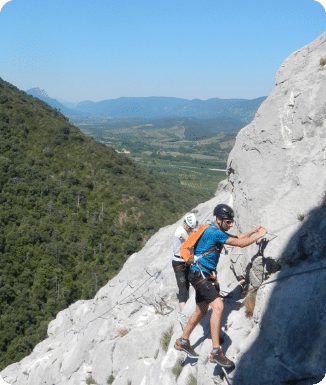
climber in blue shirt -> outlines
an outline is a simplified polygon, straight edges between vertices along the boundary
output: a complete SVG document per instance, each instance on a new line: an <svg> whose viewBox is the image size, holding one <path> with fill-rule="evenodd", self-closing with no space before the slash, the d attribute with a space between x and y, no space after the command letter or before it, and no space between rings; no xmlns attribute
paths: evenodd
<svg viewBox="0 0 326 385"><path fill-rule="evenodd" d="M196 358L199 356L190 345L189 338L191 333L199 322L206 315L209 305L213 309L210 320L211 336L213 345L213 349L210 355L210 362L216 363L223 367L230 368L234 367L234 363L226 357L220 345L220 325L222 314L224 309L224 305L219 293L219 286L214 275L219 258L221 250L224 244L237 247L245 247L251 245L268 232L260 225L245 233L235 236L227 234L233 224L234 213L232 208L224 204L220 204L215 207L213 214L216 218L216 221L204 231L195 248L195 263L190 267L189 280L194 287L196 292L196 309L190 318L183 332L182 337L176 340L174 347L178 350L186 352L191 357Z"/></svg>
<svg viewBox="0 0 326 385"><path fill-rule="evenodd" d="M198 256L203 255L200 260L200 265L202 270L209 274L211 271L215 270L219 259L221 247L230 237L229 235L219 229L216 224L212 223L210 227L205 230L198 242L195 251L195 255ZM193 264L190 269L192 271L200 271L200 267L196 264ZM204 255L203 256L204 252L211 250L208 254Z"/></svg>

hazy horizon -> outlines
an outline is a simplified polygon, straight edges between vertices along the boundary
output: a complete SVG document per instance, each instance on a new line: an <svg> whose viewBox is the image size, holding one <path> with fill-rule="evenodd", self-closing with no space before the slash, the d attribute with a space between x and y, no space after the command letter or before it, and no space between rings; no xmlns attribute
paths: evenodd
<svg viewBox="0 0 326 385"><path fill-rule="evenodd" d="M215 99L222 99L226 100L230 99L235 100L239 99L248 100L252 100L267 97L267 95L262 95L255 98L250 99L246 98L224 98L214 97L206 99L195 98L191 99L179 97L172 96L156 95L150 95L148 96L139 96L141 97L135 96L122 96L115 98L111 98L99 100L98 102L109 100L115 100L125 98L171 98L182 99L190 101L198 100L205 101ZM46 91L44 96L55 99L62 103L78 104L78 103L91 101L89 102L94 102L93 100L89 99L82 100L79 102L57 98L55 98L48 94L46 90L43 90L38 87L33 87L25 90L23 91L28 91L32 89L36 89L39 88L41 92L42 91Z"/></svg>

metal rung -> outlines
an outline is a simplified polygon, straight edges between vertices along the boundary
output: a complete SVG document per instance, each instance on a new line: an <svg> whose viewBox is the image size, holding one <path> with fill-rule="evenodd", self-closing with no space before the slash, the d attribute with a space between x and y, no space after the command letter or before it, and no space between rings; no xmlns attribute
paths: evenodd
<svg viewBox="0 0 326 385"><path fill-rule="evenodd" d="M223 371L228 384L231 385L232 385L231 381L224 367L222 367L222 369Z"/></svg>

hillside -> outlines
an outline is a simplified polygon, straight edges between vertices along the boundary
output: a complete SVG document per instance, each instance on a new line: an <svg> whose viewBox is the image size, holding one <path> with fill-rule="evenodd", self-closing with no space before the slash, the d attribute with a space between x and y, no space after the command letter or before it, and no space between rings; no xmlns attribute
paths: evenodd
<svg viewBox="0 0 326 385"><path fill-rule="evenodd" d="M0 368L29 354L36 344L45 337L48 323L57 313L79 299L92 298L99 288L117 273L130 255L141 248L152 234L162 226L173 222L201 200L200 196L192 196L188 190L175 181L157 179L141 169L123 155L117 154L113 149L85 136L57 110L0 79L0 296L1 300L0 321Z"/></svg>

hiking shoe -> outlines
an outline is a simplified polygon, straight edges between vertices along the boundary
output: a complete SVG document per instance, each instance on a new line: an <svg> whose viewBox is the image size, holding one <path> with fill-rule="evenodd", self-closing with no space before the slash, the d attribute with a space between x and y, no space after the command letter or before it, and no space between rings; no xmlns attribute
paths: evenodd
<svg viewBox="0 0 326 385"><path fill-rule="evenodd" d="M215 363L223 367L228 368L232 368L235 366L233 361L229 360L225 355L221 348L219 348L217 352L217 353L214 354L213 351L211 352L210 357L210 362Z"/></svg>
<svg viewBox="0 0 326 385"><path fill-rule="evenodd" d="M194 350L191 346L189 340L185 340L188 342L183 343L180 338L178 339L177 339L174 345L174 348L177 350L184 351L189 357L194 358L198 358L199 356Z"/></svg>
<svg viewBox="0 0 326 385"><path fill-rule="evenodd" d="M188 317L184 314L182 312L178 312L177 315L177 319L179 322L181 326L182 330L184 330L188 322Z"/></svg>

